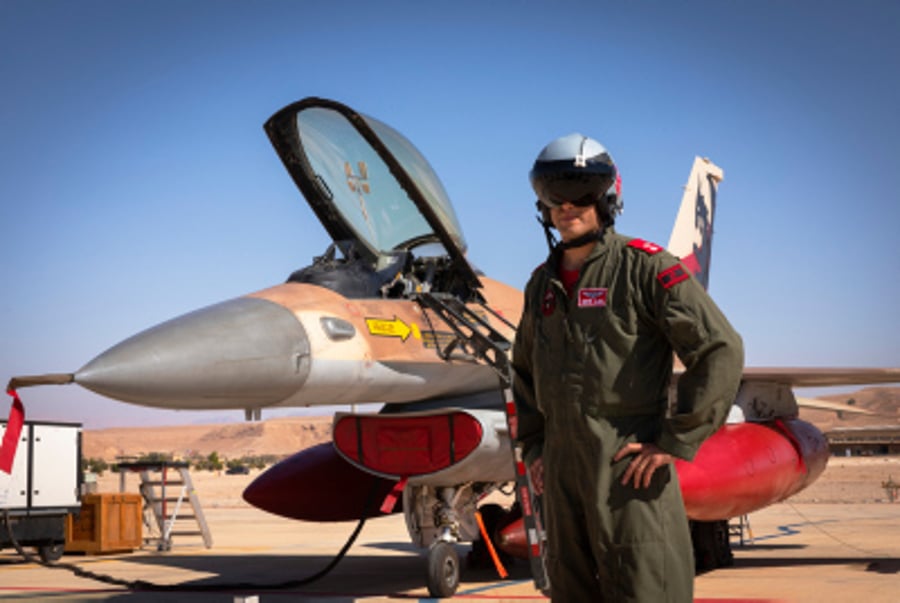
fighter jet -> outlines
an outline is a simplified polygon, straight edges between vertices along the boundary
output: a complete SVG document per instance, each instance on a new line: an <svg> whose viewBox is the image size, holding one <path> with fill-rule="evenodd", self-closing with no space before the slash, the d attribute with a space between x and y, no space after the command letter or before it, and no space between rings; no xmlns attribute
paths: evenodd
<svg viewBox="0 0 900 603"><path fill-rule="evenodd" d="M539 573L540 537L526 520L537 521L513 446L515 422L510 413L508 352L523 305L522 293L479 272L466 258L467 245L448 196L433 169L408 139L386 124L332 100L308 97L277 112L263 126L280 159L334 243L312 264L291 274L285 283L189 313L135 335L104 352L74 373L14 378L9 387L72 382L110 398L140 405L178 409L244 409L247 419L258 419L263 408L295 406L382 404L378 413L341 412L334 417L333 441L298 452L260 475L243 493L248 502L275 514L308 521L343 521L403 511L412 542L428 551L427 587L433 596L450 596L458 587L460 566L455 543L487 540L509 553L532 558L532 568ZM713 525L782 500L812 483L825 468L828 452L823 434L799 418L791 387L898 382L900 369L747 369L729 421L702 446L693 462L678 462L677 468L688 513L698 526ZM723 172L710 161L698 158L693 166L669 247L704 284L708 283L716 194ZM478 509L485 497L496 490L519 493L519 502L509 509L492 507L490 527L480 527ZM695 542L716 553L716 535L697 530Z"/></svg>

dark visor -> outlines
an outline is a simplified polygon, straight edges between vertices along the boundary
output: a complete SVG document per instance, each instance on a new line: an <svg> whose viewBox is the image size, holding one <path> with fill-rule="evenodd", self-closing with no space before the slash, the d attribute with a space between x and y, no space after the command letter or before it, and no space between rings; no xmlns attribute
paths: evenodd
<svg viewBox="0 0 900 603"><path fill-rule="evenodd" d="M567 202L577 206L586 206L598 202L615 182L616 170L608 156L604 155L588 159L585 165L576 167L572 160L536 162L530 174L532 185L541 203L550 208L559 206Z"/></svg>

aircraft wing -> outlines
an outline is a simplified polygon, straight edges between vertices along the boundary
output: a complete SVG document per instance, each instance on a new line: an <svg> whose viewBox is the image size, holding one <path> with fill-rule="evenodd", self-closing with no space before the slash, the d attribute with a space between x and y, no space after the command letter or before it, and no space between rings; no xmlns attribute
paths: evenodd
<svg viewBox="0 0 900 603"><path fill-rule="evenodd" d="M869 410L843 403L829 401L816 398L798 397L796 398L798 406L816 410L823 410L837 412L839 417L843 413L870 415L874 415L878 414Z"/></svg>
<svg viewBox="0 0 900 603"><path fill-rule="evenodd" d="M793 389L800 387L825 387L900 383L900 368L865 368L757 367L745 367L742 376L742 382L727 422L734 423L749 421L767 421L780 417L796 417L800 407L816 408L841 412L866 414L851 406L811 399L794 397ZM673 387L685 369L677 358L672 383Z"/></svg>
<svg viewBox="0 0 900 603"><path fill-rule="evenodd" d="M746 382L773 382L794 387L824 387L848 385L883 384L900 383L900 368L824 368L786 367L780 368L751 367L744 369L742 380Z"/></svg>
<svg viewBox="0 0 900 603"><path fill-rule="evenodd" d="M746 383L770 383L790 387L826 387L852 385L868 385L900 383L900 368L895 367L889 368L872 367L866 368L824 367L744 367L742 381ZM676 356L673 380L677 380L684 370L683 365Z"/></svg>

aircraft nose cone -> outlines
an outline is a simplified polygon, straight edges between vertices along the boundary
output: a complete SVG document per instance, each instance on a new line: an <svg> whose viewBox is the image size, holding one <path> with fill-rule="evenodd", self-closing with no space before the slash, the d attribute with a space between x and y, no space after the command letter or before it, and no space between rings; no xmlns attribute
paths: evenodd
<svg viewBox="0 0 900 603"><path fill-rule="evenodd" d="M303 384L309 372L309 342L303 326L288 309L270 301L254 298L237 298L189 313L146 330L114 346L93 359L75 374L75 381L87 389L114 399L155 407L199 409L248 408L277 404L298 390Z"/></svg>

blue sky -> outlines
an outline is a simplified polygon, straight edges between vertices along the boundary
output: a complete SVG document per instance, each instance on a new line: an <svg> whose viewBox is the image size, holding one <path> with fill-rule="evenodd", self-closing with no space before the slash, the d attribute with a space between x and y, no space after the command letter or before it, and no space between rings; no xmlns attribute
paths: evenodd
<svg viewBox="0 0 900 603"><path fill-rule="evenodd" d="M1 0L0 5L0 280L0 376L73 371L123 338L182 313L281 282L324 250L329 240L270 148L261 125L276 109L308 95L334 98L395 127L414 142L439 173L461 220L474 264L496 278L520 287L546 253L526 174L541 147L556 136L579 130L608 146L623 172L625 211L617 230L665 244L694 155L707 156L723 168L710 291L744 338L749 366L900 366L900 261L896 233L900 219L900 38L900 4L889 2L784 1L456 2L112 1ZM195 422L200 415L130 407L71 386L22 390L30 418L80 421L91 426ZM238 412L205 417L238 420Z"/></svg>

